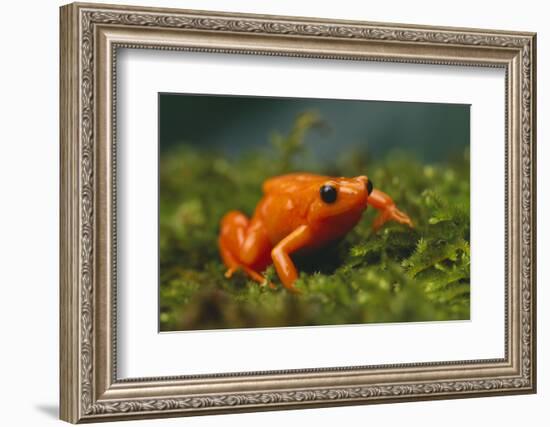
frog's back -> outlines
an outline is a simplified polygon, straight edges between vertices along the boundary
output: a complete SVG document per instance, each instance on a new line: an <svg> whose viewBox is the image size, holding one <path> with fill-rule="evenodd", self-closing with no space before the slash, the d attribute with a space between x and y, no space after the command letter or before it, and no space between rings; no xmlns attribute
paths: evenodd
<svg viewBox="0 0 550 427"><path fill-rule="evenodd" d="M274 177L264 182L263 188L264 196L258 205L254 217L261 221L264 226L272 244L276 244L279 240L287 235L299 226L305 224L307 220L307 214L310 204L318 195L318 188L327 178L319 175L303 173L294 173L290 174Z"/></svg>
<svg viewBox="0 0 550 427"><path fill-rule="evenodd" d="M313 185L321 184L328 179L328 177L309 173L293 173L274 177L265 181L263 185L263 193L266 195L274 193L293 193L300 192Z"/></svg>

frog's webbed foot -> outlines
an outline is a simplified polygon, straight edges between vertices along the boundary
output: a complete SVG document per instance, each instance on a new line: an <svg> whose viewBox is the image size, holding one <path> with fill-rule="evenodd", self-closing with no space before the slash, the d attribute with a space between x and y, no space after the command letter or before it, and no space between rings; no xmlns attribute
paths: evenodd
<svg viewBox="0 0 550 427"><path fill-rule="evenodd" d="M375 232L387 222L389 221L393 221L413 227L413 224L408 215L398 209L390 196L379 190L374 189L370 194L368 198L368 203L380 212L373 222L372 227Z"/></svg>
<svg viewBox="0 0 550 427"><path fill-rule="evenodd" d="M375 232L379 230L385 223L389 221L393 221L397 222L401 224L407 225L412 228L413 224L409 216L403 212L398 209L394 204L393 206L389 206L385 209L380 211L380 212L373 222L372 227Z"/></svg>
<svg viewBox="0 0 550 427"><path fill-rule="evenodd" d="M233 275L239 268L239 266L234 266L229 268L228 268L224 274L224 277L228 279L230 279Z"/></svg>
<svg viewBox="0 0 550 427"><path fill-rule="evenodd" d="M276 289L276 286L272 282L267 280L264 276L252 269L243 265L237 265L231 267L227 269L224 275L227 279L231 278L236 271L241 270L245 272L247 276L258 283L263 286L268 286L272 289Z"/></svg>

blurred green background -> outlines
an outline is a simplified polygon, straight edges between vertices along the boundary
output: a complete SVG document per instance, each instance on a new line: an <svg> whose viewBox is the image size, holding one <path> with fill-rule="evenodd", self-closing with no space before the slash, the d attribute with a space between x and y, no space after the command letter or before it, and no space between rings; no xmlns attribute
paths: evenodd
<svg viewBox="0 0 550 427"><path fill-rule="evenodd" d="M159 97L159 134L161 151L165 152L183 142L206 149L218 149L231 155L266 144L270 134L275 131L285 134L289 132L297 115L304 111L316 111L325 123L321 132L313 132L307 135L307 142L311 144L314 153L322 162L350 149L364 149L367 144L372 155L380 156L394 149L404 149L414 152L415 157L421 161L447 160L449 156L463 151L469 144L470 126L470 106L462 104L445 104L344 100L188 95L161 93Z"/></svg>
<svg viewBox="0 0 550 427"><path fill-rule="evenodd" d="M159 94L160 192L159 203L160 331L444 320L470 319L470 210L469 105L215 96ZM296 286L303 292L299 295L290 294L281 287L272 266L264 274L279 287L274 290L251 281L241 274L225 280L217 245L220 218L228 211L235 208L250 216L261 196L261 184L269 177L294 171L305 171L337 176L368 175L379 189L389 194L416 224L414 229L391 223L375 235L370 226L376 212L368 208L363 219L343 241L312 256L295 259L301 274Z"/></svg>

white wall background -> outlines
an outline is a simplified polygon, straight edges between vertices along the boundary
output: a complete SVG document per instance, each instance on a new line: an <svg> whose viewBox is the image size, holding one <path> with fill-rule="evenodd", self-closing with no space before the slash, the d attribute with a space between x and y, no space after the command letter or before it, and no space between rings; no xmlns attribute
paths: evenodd
<svg viewBox="0 0 550 427"><path fill-rule="evenodd" d="M59 425L57 418L58 386L58 209L58 6L63 4L56 0L8 2L2 6L1 36L0 95L0 324L1 331L0 378L1 424L35 426ZM550 270L545 260L550 255L550 241L543 236L549 236L550 196L546 190L550 177L549 168L542 167L550 161L550 151L545 143L550 127L542 118L550 116L550 103L546 76L550 75L550 31L545 3L533 0L484 2L465 0L459 2L413 1L362 2L351 0L326 1L274 0L264 2L240 0L172 0L152 1L132 0L133 4L214 10L424 24L534 31L538 32L538 165L538 251L539 255L538 286L539 316L538 322L539 390L538 395L483 398L459 400L272 412L151 421L128 422L125 426L165 425L212 426L221 424L245 426L316 425L397 425L404 422L414 426L473 426L488 423L501 426L524 425L535 426L546 425L550 400L550 378L548 366L550 342L547 329L550 323L550 293L545 286L549 278Z"/></svg>

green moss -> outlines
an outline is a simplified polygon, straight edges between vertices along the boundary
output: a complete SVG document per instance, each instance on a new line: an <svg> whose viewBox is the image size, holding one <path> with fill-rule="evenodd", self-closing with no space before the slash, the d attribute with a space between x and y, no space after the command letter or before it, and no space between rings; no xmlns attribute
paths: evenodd
<svg viewBox="0 0 550 427"><path fill-rule="evenodd" d="M468 319L470 314L469 163L468 151L444 164L424 164L414 159L411 153L394 152L383 158L372 159L367 151L352 153L327 163L318 163L310 156L312 148L305 143L309 130L323 129L324 124L314 112L305 112L299 116L288 135L273 134L270 145L230 160L220 153L205 152L186 144L162 155L160 169L160 325L161 331L200 329L340 324ZM339 244L310 257L295 259L301 273L297 285L302 293L294 296L283 289L272 266L265 273L278 289L262 287L238 273L229 281L222 276L225 269L219 257L217 243L220 219L229 209L238 209L250 216L261 196L261 184L266 178L291 171L308 171L340 176L368 174L378 188L391 195L399 207L413 219L415 229L389 223L376 234L370 230L375 211L368 208L361 223Z"/></svg>

